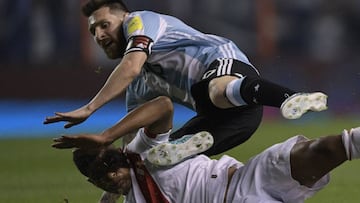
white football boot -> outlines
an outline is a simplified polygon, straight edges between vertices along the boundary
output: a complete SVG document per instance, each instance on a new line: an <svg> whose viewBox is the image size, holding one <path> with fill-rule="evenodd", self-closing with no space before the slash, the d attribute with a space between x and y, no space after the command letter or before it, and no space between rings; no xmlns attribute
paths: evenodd
<svg viewBox="0 0 360 203"><path fill-rule="evenodd" d="M284 101L280 107L283 117L289 119L295 119L299 118L305 113L310 110L313 111L322 111L327 109L327 97L328 96L323 93L319 92L314 92L316 93L298 93L291 96Z"/></svg>
<svg viewBox="0 0 360 203"><path fill-rule="evenodd" d="M164 143L156 146L149 150L147 156L147 160L151 163L155 165L163 166L167 166L176 164L188 158L201 153L205 151L210 148L213 144L214 140L211 134L205 131L200 132L193 135L187 135L179 139L172 142Z"/></svg>

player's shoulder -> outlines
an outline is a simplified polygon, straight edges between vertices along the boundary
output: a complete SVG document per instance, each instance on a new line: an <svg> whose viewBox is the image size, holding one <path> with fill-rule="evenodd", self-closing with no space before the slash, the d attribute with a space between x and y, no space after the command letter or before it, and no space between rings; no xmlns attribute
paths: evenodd
<svg viewBox="0 0 360 203"><path fill-rule="evenodd" d="M130 18L137 17L137 16L143 18L153 18L158 17L162 14L158 13L157 13L153 11L146 10L143 10L139 11L134 11L130 13L129 13L128 17Z"/></svg>

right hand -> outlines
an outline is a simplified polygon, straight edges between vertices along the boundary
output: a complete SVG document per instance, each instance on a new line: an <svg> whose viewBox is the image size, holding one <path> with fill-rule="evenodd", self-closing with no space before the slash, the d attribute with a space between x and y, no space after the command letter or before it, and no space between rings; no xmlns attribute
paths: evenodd
<svg viewBox="0 0 360 203"><path fill-rule="evenodd" d="M55 116L46 117L44 122L42 123L44 124L48 124L63 121L67 122L64 126L64 128L69 128L73 126L81 123L85 121L92 113L87 107L88 106L84 106L76 110L64 113L59 112L55 112Z"/></svg>

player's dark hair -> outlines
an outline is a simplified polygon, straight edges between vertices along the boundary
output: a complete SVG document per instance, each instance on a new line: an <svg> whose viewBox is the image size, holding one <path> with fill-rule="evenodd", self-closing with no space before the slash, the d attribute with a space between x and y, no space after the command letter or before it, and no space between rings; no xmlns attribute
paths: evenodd
<svg viewBox="0 0 360 203"><path fill-rule="evenodd" d="M95 149L90 150L76 149L73 153L73 160L79 171L85 176L94 181L99 180L106 177L107 173L116 171L119 168L130 168L126 155L122 153L121 149L117 149L112 147L107 147L109 148Z"/></svg>
<svg viewBox="0 0 360 203"><path fill-rule="evenodd" d="M116 9L121 10L128 12L129 12L129 10L122 0L89 0L87 3L82 6L82 13L87 17L89 17L95 11L104 6L107 6L112 10Z"/></svg>
<svg viewBox="0 0 360 203"><path fill-rule="evenodd" d="M96 159L99 153L100 153L100 149L88 150L81 149L77 149L73 151L73 161L78 169L84 176L89 177L90 169L91 166Z"/></svg>

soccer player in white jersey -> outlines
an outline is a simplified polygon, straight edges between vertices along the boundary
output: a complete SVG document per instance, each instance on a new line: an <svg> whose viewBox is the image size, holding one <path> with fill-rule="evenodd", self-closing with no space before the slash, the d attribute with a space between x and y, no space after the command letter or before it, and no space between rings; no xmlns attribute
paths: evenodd
<svg viewBox="0 0 360 203"><path fill-rule="evenodd" d="M196 111L197 115L177 131L172 133L171 139L176 139L186 134L193 134L199 131L208 131L213 135L215 142L212 148L206 151L207 155L219 154L246 141L256 130L261 122L263 111L263 105L278 107L285 118L292 119L298 118L308 111L321 111L327 108L326 104L327 96L321 92L309 93L300 93L273 83L260 77L257 69L251 64L246 56L231 40L218 36L202 33L174 17L149 11L140 11L130 12L121 0L90 0L83 7L83 14L88 17L89 29L98 45L102 48L110 59L122 58L97 95L87 104L73 111L64 113L58 112L54 116L46 117L45 124L63 121L67 122L64 127L68 128L84 121L93 113L102 106L127 90L127 105L129 110L144 102L161 95L170 97L173 101L184 105Z"/></svg>
<svg viewBox="0 0 360 203"><path fill-rule="evenodd" d="M115 202L120 195L126 195L125 202L134 202L138 203L149 202L185 202L216 202L249 202L254 203L267 202L302 202L326 186L330 179L329 172L348 160L360 158L360 128L345 130L340 135L326 136L311 140L301 135L295 136L281 143L273 145L244 164L231 157L224 155L218 160L213 160L204 155L197 155L189 158L177 164L163 167L150 163L147 158L155 147L167 142L172 125L173 108L171 100L166 97L159 97L140 106L127 115L114 126L104 131L102 135L83 134L79 135L65 136L54 139L53 148L76 148L73 159L80 172L89 178L88 180L98 187L108 192L102 198L101 202ZM125 150L105 146L105 137L109 138L111 143L123 135L139 128L137 135ZM203 150L203 143L211 144L211 135L205 132L200 132L181 145L188 148L195 148ZM134 163L129 157L134 153L139 154L139 159ZM171 151L163 151L164 155ZM200 144L195 140L201 139ZM148 180L145 184L144 179Z"/></svg>

